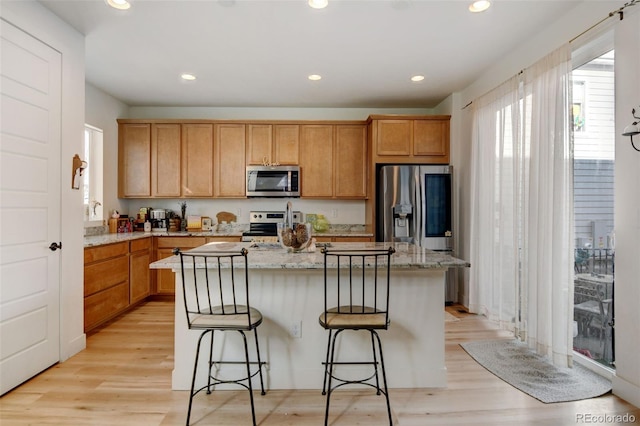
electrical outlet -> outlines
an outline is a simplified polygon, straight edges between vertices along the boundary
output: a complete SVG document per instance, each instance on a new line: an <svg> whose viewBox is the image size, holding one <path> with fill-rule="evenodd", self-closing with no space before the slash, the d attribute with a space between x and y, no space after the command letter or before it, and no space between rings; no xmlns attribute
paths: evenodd
<svg viewBox="0 0 640 426"><path fill-rule="evenodd" d="M338 214L338 210L336 209L332 209L332 218L337 218Z"/></svg>
<svg viewBox="0 0 640 426"><path fill-rule="evenodd" d="M293 321L290 325L290 333L291 337L296 338L301 338L301 321L299 320L297 321Z"/></svg>
<svg viewBox="0 0 640 426"><path fill-rule="evenodd" d="M237 208L236 213L237 220L240 221L241 213L242 215L242 210L241 208Z"/></svg>

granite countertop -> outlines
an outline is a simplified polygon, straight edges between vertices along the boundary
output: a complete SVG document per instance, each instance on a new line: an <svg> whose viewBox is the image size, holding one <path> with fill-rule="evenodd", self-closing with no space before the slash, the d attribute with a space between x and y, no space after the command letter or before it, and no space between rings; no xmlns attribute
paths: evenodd
<svg viewBox="0 0 640 426"><path fill-rule="evenodd" d="M90 247L103 245L138 239L150 237L226 237L241 237L243 232L238 232L228 231L230 232L212 231L192 232L186 231L188 232L140 232L118 233L110 233L84 237L84 247Z"/></svg>
<svg viewBox="0 0 640 426"><path fill-rule="evenodd" d="M91 247L115 243L149 237L242 237L242 229L232 229L227 231L213 230L215 231L196 231L174 232L140 232L118 233L109 233L84 237L84 247ZM364 226L338 226L326 232L320 233L313 233L312 236L341 237L372 237L373 233L364 231Z"/></svg>
<svg viewBox="0 0 640 426"><path fill-rule="evenodd" d="M277 244L264 243L260 244L250 243L209 243L189 251L195 252L228 251L238 251L243 247L249 250L249 269L322 269L324 264L324 257L319 248L312 252L291 253ZM392 265L397 268L408 269L445 269L451 267L470 267L469 263L463 260L458 259L441 252L437 252L406 243L331 243L331 247L337 249L355 249L378 248L385 249L392 245L397 251L392 258ZM179 269L179 256L172 256L150 264L151 269Z"/></svg>

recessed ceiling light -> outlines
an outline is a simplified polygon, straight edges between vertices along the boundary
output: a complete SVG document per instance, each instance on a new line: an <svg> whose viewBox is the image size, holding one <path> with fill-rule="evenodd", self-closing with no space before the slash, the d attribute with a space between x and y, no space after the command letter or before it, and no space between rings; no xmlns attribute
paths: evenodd
<svg viewBox="0 0 640 426"><path fill-rule="evenodd" d="M128 1L124 0L105 0L108 5L112 7L120 10L124 10L129 9L131 5Z"/></svg>
<svg viewBox="0 0 640 426"><path fill-rule="evenodd" d="M488 0L479 0L474 2L469 6L469 10L472 12L482 12L486 10L491 6L491 2Z"/></svg>
<svg viewBox="0 0 640 426"><path fill-rule="evenodd" d="M415 82L419 82L425 79L426 78L422 75L416 75L411 77L411 81Z"/></svg>
<svg viewBox="0 0 640 426"><path fill-rule="evenodd" d="M328 3L328 0L308 0L308 3L310 7L317 9L321 9L327 7Z"/></svg>
<svg viewBox="0 0 640 426"><path fill-rule="evenodd" d="M181 74L181 76L182 80L191 81L196 80L196 76L192 74L186 73Z"/></svg>
<svg viewBox="0 0 640 426"><path fill-rule="evenodd" d="M309 75L308 78L309 80L316 81L321 80L322 77L320 75L316 74L311 74L313 75Z"/></svg>

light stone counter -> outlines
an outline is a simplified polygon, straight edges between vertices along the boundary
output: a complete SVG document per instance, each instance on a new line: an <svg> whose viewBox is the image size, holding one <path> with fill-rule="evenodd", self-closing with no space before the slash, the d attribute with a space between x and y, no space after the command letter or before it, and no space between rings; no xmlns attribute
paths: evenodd
<svg viewBox="0 0 640 426"><path fill-rule="evenodd" d="M196 237L202 236L207 237L242 237L242 231L231 231L227 232L219 231L203 231L201 232L139 232L117 233L109 233L98 235L84 237L84 248L103 245L149 237L159 237L176 236L187 237L191 236Z"/></svg>
<svg viewBox="0 0 640 426"><path fill-rule="evenodd" d="M209 243L190 251L207 252L222 250L238 251L243 247L249 250L248 260L250 269L319 269L323 268L324 260L319 248L314 252L308 252L290 253L278 244L262 243ZM370 243L330 243L333 248L386 248L392 245L396 251L392 259L393 268L410 269L446 269L450 267L466 267L470 266L468 262L453 257L441 252L437 252L406 243ZM179 269L179 256L173 256L154 262L149 266L153 269Z"/></svg>
<svg viewBox="0 0 640 426"><path fill-rule="evenodd" d="M205 231L197 232L193 231L181 232L151 232L107 233L98 235L84 236L84 247L91 247L149 237L156 237L179 236L187 237L191 236L196 237L242 237L243 227L239 227L228 231ZM363 231L363 227L345 226L333 228L328 232L311 234L315 237L358 237L373 238L373 233Z"/></svg>
<svg viewBox="0 0 640 426"><path fill-rule="evenodd" d="M268 365L264 370L268 389L321 389L324 371L323 364L328 333L317 322L323 308L323 256L319 250L313 253L289 253L281 248L273 248L267 245L252 247L250 243L211 243L192 250L205 251L248 248L249 274L252 305L262 312L264 321L258 329L261 353ZM465 261L401 242L395 245L396 253L393 257L392 290L390 301L390 330L380 332L383 346L389 386L393 388L446 388L446 376L444 338L444 293L445 273L448 268L470 266ZM181 273L176 273L174 365L171 387L176 390L189 390L199 332L188 329L185 317ZM370 356L371 341L364 332L346 331L349 335L340 342L342 360L352 359L356 356ZM216 338L216 350L223 351L226 359L242 359L242 346L238 333L226 333ZM150 268L179 270L179 257L175 256L151 263ZM334 248L353 248L388 247L387 243L331 243ZM235 367L223 367L227 377L239 376L243 373ZM206 374L203 363L198 371L197 384L205 383ZM292 333L293 329L301 331L299 335ZM187 274L187 279L192 279L192 274Z"/></svg>

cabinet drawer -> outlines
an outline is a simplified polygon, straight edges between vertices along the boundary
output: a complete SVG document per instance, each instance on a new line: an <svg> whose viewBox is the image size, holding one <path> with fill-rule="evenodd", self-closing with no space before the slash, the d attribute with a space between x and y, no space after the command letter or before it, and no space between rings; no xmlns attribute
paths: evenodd
<svg viewBox="0 0 640 426"><path fill-rule="evenodd" d="M122 256L117 258L95 263L85 266L84 271L84 296L91 295L100 291L111 287L119 283L128 282L129 276L129 263L128 256Z"/></svg>
<svg viewBox="0 0 640 426"><path fill-rule="evenodd" d="M129 303L129 290L128 281L115 286L85 298L84 301L84 328L86 332L93 327L115 316L127 307Z"/></svg>
<svg viewBox="0 0 640 426"><path fill-rule="evenodd" d="M206 239L206 243L215 242L241 242L242 238L243 237L227 236L215 236L213 237L207 237Z"/></svg>
<svg viewBox="0 0 640 426"><path fill-rule="evenodd" d="M334 237L334 242L371 242L371 238L369 237Z"/></svg>
<svg viewBox="0 0 640 426"><path fill-rule="evenodd" d="M173 248L177 247L184 248L193 248L198 247L206 243L206 237L157 237L157 248Z"/></svg>
<svg viewBox="0 0 640 426"><path fill-rule="evenodd" d="M129 242L121 242L119 243L111 244L95 247L84 248L84 264L102 260L110 258L128 254L129 250Z"/></svg>
<svg viewBox="0 0 640 426"><path fill-rule="evenodd" d="M141 239L135 240L130 241L130 252L134 252L143 250L147 250L150 248L151 244L151 238L145 238Z"/></svg>

